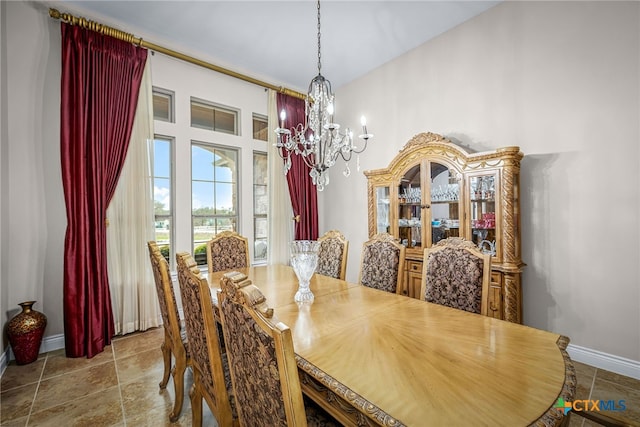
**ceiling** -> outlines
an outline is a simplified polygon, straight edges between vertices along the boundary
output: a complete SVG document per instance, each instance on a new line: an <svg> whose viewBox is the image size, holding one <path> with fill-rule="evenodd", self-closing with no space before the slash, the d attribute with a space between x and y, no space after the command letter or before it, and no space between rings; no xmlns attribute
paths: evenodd
<svg viewBox="0 0 640 427"><path fill-rule="evenodd" d="M318 72L317 31L317 4L314 0L262 1L167 1L144 0L138 1L46 1L48 6L109 25L161 46L166 47L279 86L305 92L310 81ZM321 52L322 74L332 82L334 90L383 64L496 5L501 1L419 1L404 1L326 0L321 3Z"/></svg>

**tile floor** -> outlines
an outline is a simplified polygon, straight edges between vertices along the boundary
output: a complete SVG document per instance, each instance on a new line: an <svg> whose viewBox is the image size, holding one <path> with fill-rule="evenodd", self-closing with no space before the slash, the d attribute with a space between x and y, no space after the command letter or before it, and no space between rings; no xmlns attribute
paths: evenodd
<svg viewBox="0 0 640 427"><path fill-rule="evenodd" d="M186 396L180 420L172 425L167 419L173 403L173 384L171 379L165 391L160 391L158 386L163 370L162 357L159 348L163 339L162 327L117 338L101 353L92 359L80 358L74 359L66 358L63 350L43 354L36 362L23 366L10 363L0 380L0 426L94 426L191 426L190 402ZM626 400L625 418L640 425L640 381L575 362L578 383L576 399ZM573 414L570 418L570 427L590 427L598 425ZM215 420L204 403L204 426L216 426ZM185 381L190 382L192 377L187 373Z"/></svg>
<svg viewBox="0 0 640 427"><path fill-rule="evenodd" d="M163 328L156 328L148 331L115 338L105 350L91 359L81 358L66 358L63 350L54 351L40 356L38 360L28 365L18 366L11 362L0 379L0 426L89 426L93 427L112 426L191 426L191 408L189 399L186 395L179 422L171 424L168 419L174 400L173 379L169 381L166 389L161 391L158 385L163 373L163 363L160 348L164 335ZM203 426L217 426L215 419L208 410L207 405L203 404ZM192 380L191 371L187 369L185 389L189 387Z"/></svg>

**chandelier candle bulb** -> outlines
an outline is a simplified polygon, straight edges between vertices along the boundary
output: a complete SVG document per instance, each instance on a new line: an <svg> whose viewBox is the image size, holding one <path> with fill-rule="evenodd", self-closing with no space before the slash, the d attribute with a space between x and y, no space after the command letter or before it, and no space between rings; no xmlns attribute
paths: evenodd
<svg viewBox="0 0 640 427"><path fill-rule="evenodd" d="M280 128L284 128L284 122L286 118L286 113L284 109L280 111Z"/></svg>

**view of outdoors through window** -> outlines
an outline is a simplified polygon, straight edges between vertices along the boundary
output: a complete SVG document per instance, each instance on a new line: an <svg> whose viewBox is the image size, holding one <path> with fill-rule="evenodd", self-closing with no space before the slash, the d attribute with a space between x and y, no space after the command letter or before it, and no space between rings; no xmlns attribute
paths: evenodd
<svg viewBox="0 0 640 427"><path fill-rule="evenodd" d="M172 174L171 161L171 150L172 140L156 136L153 146L153 174L154 196L155 228L155 240L159 247L161 252L171 266L172 265L173 253L171 249L173 216L172 214L171 191Z"/></svg>
<svg viewBox="0 0 640 427"><path fill-rule="evenodd" d="M218 147L208 144L193 142L192 147L192 213L193 253L198 265L206 265L206 242L220 232L228 230L237 231L238 218L237 199L238 195L237 178L238 150Z"/></svg>
<svg viewBox="0 0 640 427"><path fill-rule="evenodd" d="M268 204L268 197L267 186L268 182L267 165L267 153L254 152L253 156L254 160L253 172L254 178L254 257L255 261L267 261L267 242L268 224L267 220Z"/></svg>

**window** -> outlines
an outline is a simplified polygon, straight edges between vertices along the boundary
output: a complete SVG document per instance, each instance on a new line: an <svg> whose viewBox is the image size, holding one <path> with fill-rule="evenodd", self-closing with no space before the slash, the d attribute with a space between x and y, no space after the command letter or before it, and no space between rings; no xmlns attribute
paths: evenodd
<svg viewBox="0 0 640 427"><path fill-rule="evenodd" d="M158 245L160 250L171 266L174 258L172 245L173 223L172 194L172 140L165 137L156 136L154 140L153 149L153 169L152 173L153 177L154 203L155 227L155 240Z"/></svg>
<svg viewBox="0 0 640 427"><path fill-rule="evenodd" d="M266 116L261 115L253 113L253 138L257 140L268 141L268 121Z"/></svg>
<svg viewBox="0 0 640 427"><path fill-rule="evenodd" d="M228 107L219 106L214 104L192 98L191 101L191 126L194 127L231 134L238 135L238 111Z"/></svg>
<svg viewBox="0 0 640 427"><path fill-rule="evenodd" d="M174 92L163 89L154 87L153 90L153 109L154 119L174 123L174 105L173 107Z"/></svg>
<svg viewBox="0 0 640 427"><path fill-rule="evenodd" d="M206 265L206 242L223 230L237 231L238 217L238 153L237 149L218 147L207 143L192 142L192 215L193 253L198 265Z"/></svg>
<svg viewBox="0 0 640 427"><path fill-rule="evenodd" d="M254 261L267 261L267 249L268 223L267 219L268 207L268 185L267 162L267 153L253 152L253 170L254 180L253 184L254 202Z"/></svg>

